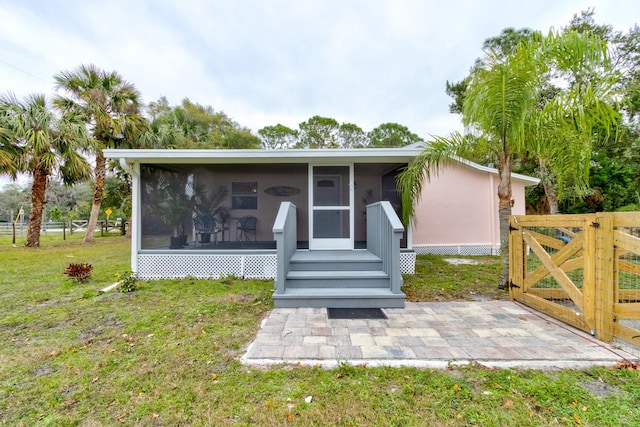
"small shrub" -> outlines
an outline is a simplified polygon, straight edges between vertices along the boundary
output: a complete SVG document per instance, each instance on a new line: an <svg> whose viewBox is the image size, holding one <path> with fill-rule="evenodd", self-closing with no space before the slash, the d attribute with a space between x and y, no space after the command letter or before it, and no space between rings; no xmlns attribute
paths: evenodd
<svg viewBox="0 0 640 427"><path fill-rule="evenodd" d="M133 292L137 290L137 284L138 280L135 274L129 270L125 272L118 275L117 280L121 283L118 287L118 291L125 293Z"/></svg>
<svg viewBox="0 0 640 427"><path fill-rule="evenodd" d="M86 263L71 263L66 269L63 274L67 275L73 281L77 283L86 283L91 277L91 272L93 269L93 265Z"/></svg>

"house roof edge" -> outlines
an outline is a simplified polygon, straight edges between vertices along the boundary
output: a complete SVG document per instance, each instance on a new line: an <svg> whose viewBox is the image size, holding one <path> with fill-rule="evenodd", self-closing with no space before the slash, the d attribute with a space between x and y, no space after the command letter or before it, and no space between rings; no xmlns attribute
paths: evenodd
<svg viewBox="0 0 640 427"><path fill-rule="evenodd" d="M164 163L168 162L183 163L206 163L215 160L221 163L230 161L247 162L265 162L271 160L287 161L289 162L315 160L321 161L331 158L367 159L371 160L384 159L398 161L402 160L409 161L419 155L423 148L423 144L413 144L408 146L395 148L326 149L282 149L276 150L254 149L213 149L209 150L179 149L108 149L104 150L105 157L115 159L125 159L133 162ZM498 169L481 165L472 161L457 157L453 160L477 170L498 175ZM540 179L522 174L512 173L512 178L523 182L528 186L538 185Z"/></svg>

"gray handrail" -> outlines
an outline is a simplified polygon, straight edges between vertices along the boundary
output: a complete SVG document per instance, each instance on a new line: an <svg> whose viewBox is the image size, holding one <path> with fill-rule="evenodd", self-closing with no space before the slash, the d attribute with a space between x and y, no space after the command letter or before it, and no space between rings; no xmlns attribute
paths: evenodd
<svg viewBox="0 0 640 427"><path fill-rule="evenodd" d="M367 250L377 256L382 260L382 270L389 275L391 283L391 289L392 293L401 293L401 289L403 282L402 276L400 272L400 242L404 231L404 227L391 205L389 201L382 201L371 204L367 206Z"/></svg>
<svg viewBox="0 0 640 427"><path fill-rule="evenodd" d="M290 260L297 249L297 209L295 205L290 202L282 202L276 217L273 228L274 238L276 242L277 258L277 266L275 284L277 294L282 294L285 290L285 280L289 270Z"/></svg>

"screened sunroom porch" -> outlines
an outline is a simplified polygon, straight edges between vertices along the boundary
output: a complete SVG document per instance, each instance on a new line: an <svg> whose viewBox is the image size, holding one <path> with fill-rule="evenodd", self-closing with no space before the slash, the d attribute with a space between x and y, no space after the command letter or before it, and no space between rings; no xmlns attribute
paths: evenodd
<svg viewBox="0 0 640 427"><path fill-rule="evenodd" d="M269 279L285 278L290 283L289 276L332 277L309 285L312 291L320 286L338 298L350 287L344 275L356 277L369 274L352 270L348 273L339 273L333 270L356 268L357 263L337 263L370 255L371 245L384 249L394 248L394 279L386 273L388 284L394 283L394 299L404 295L399 291L400 273L414 273L415 253L411 250L411 227L403 227L398 218L401 207L395 184L396 176L421 149L407 147L395 149L276 150L105 150L106 157L119 160L120 165L132 175L132 237L131 268L139 277L145 279L178 278L190 276L203 278L229 276ZM382 216L366 212L374 205L385 202L383 217L393 216L393 243L380 240L381 229L370 228ZM294 228L287 227L286 244L278 243L276 222L284 206L292 207ZM318 269L307 273L290 273L281 269L282 265L305 255L304 260L319 259L306 267ZM352 298L360 298L366 290L353 291ZM287 253L282 252L282 246L287 246Z"/></svg>

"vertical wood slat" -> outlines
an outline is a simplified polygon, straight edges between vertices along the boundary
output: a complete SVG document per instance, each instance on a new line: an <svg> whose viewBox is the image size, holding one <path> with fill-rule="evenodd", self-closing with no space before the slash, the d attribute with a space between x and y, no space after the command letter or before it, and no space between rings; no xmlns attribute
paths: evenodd
<svg viewBox="0 0 640 427"><path fill-rule="evenodd" d="M613 215L610 213L602 213L596 214L593 224L595 228L595 295L596 337L602 341L609 342L613 341L614 305L614 296L613 275L614 262Z"/></svg>

